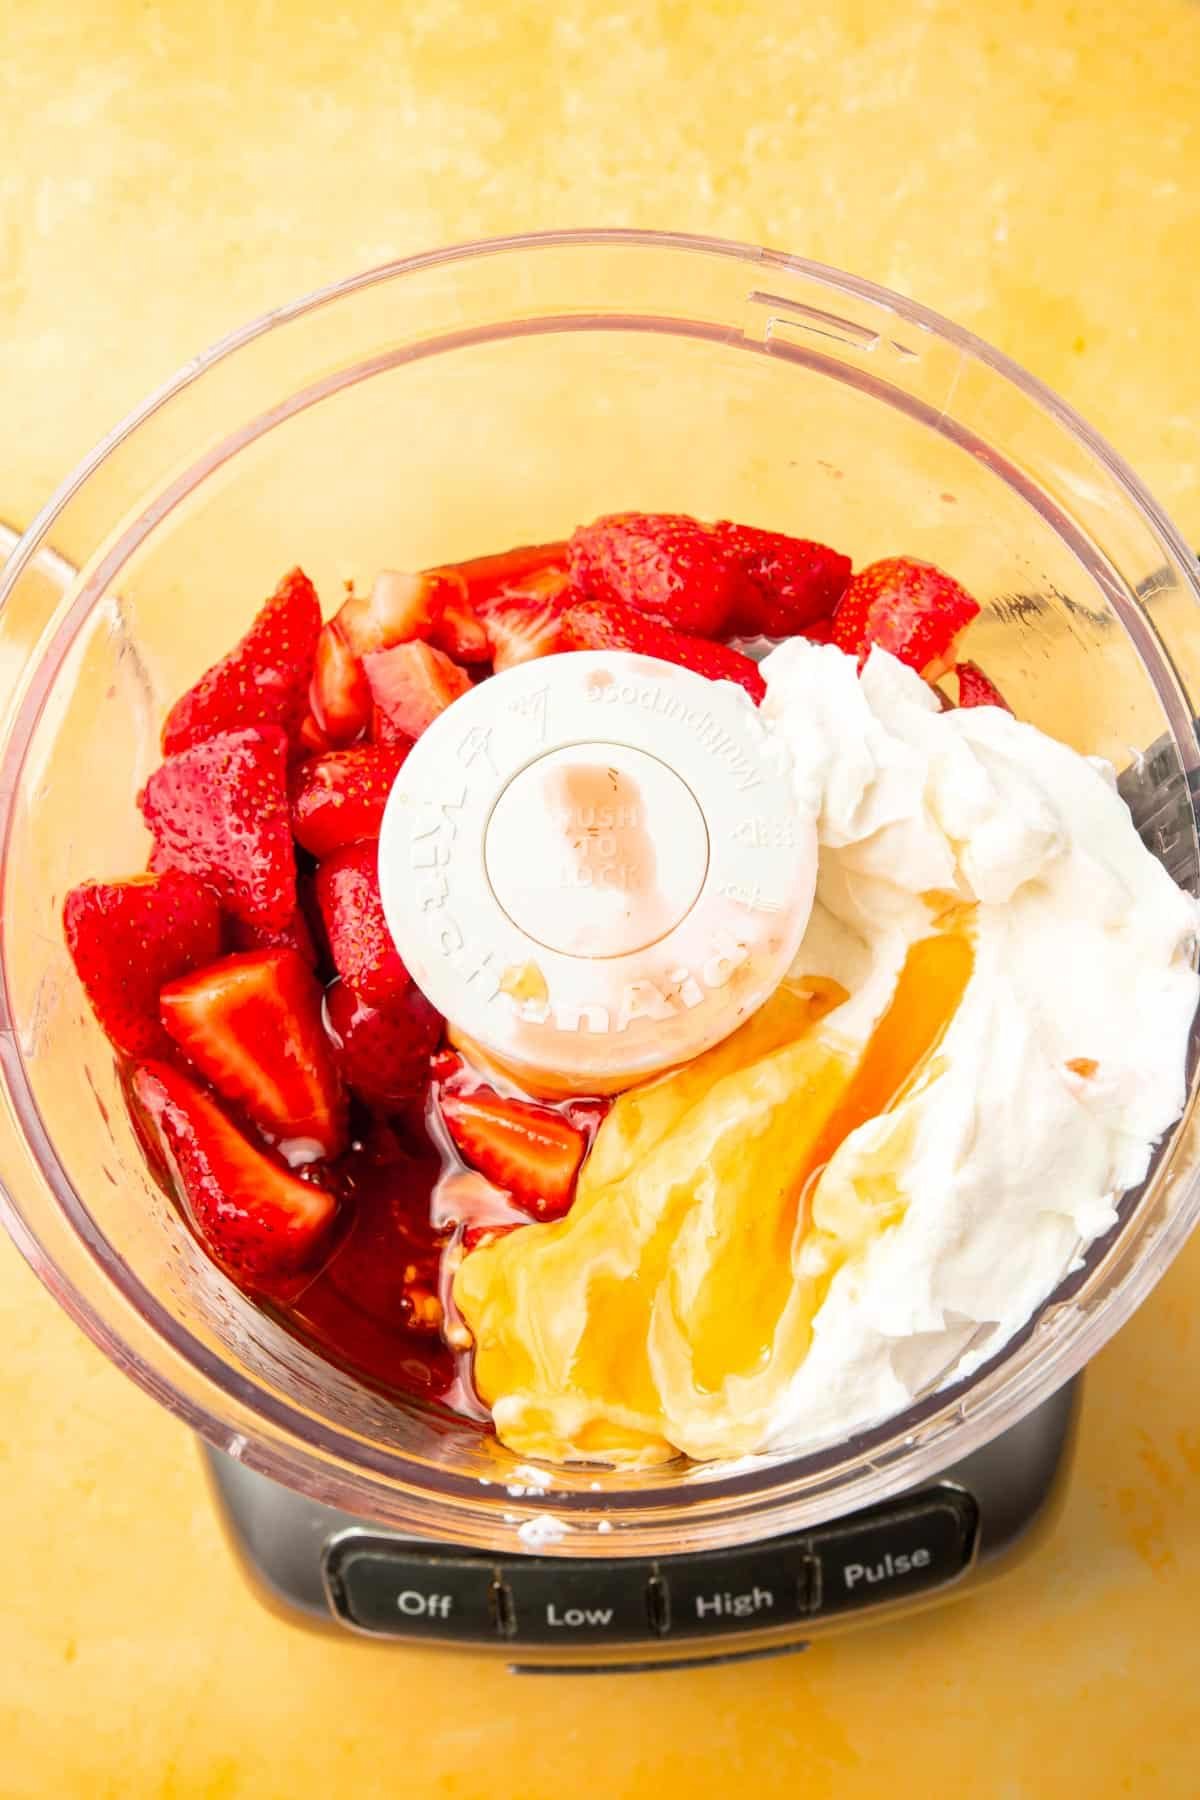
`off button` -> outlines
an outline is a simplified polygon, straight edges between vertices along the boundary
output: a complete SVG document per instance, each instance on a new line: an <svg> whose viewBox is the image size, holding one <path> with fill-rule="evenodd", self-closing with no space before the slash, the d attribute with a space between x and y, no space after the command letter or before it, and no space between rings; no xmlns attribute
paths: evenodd
<svg viewBox="0 0 1200 1800"><path fill-rule="evenodd" d="M332 1545L327 1562L328 1587L335 1609L359 1629L387 1635L467 1640L493 1639L499 1634L498 1587L493 1564L472 1558L427 1554L413 1558L376 1544L343 1542Z"/></svg>

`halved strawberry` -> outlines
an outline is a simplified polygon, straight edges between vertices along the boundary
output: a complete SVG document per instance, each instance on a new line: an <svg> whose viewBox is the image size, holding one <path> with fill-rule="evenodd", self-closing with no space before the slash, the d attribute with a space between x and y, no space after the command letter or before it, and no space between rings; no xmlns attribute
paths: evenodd
<svg viewBox="0 0 1200 1800"><path fill-rule="evenodd" d="M905 556L876 561L853 576L834 613L833 640L838 647L864 661L872 646L884 649L934 682L954 661L955 642L980 611L979 603L953 578L935 566Z"/></svg>
<svg viewBox="0 0 1200 1800"><path fill-rule="evenodd" d="M115 1048L133 1057L167 1055L170 1045L159 1018L159 991L169 980L219 956L221 945L221 911L213 890L188 873L172 870L110 883L90 881L74 888L65 899L63 915L66 943L96 1018Z"/></svg>
<svg viewBox="0 0 1200 1800"><path fill-rule="evenodd" d="M466 605L466 586L458 575L438 570L415 572L384 570L377 576L369 596L351 596L340 609L335 618L350 649L359 657L419 638L429 638L438 627L448 606Z"/></svg>
<svg viewBox="0 0 1200 1800"><path fill-rule="evenodd" d="M167 984L160 994L161 1020L168 1034L223 1097L235 1103L281 1147L290 1164L334 1156L345 1144L346 1111L336 1067L322 1024L322 990L304 961L294 950L276 949L231 956Z"/></svg>
<svg viewBox="0 0 1200 1800"><path fill-rule="evenodd" d="M363 746L335 751L302 764L291 779L291 829L296 840L312 854L322 858L345 845L379 836L383 814L394 780L407 754L407 745L396 747Z"/></svg>
<svg viewBox="0 0 1200 1800"><path fill-rule="evenodd" d="M420 1093L428 1081L430 1057L435 1050L444 1024L441 1017L411 981L400 995L392 997L386 1013L366 1003L346 982L337 982L326 993L326 1016L335 1059L346 1083L367 1105L387 1112Z"/></svg>
<svg viewBox="0 0 1200 1800"><path fill-rule="evenodd" d="M147 1062L137 1068L131 1081L134 1098L159 1137L184 1207L199 1237L215 1260L245 1285L254 1286L310 1267L319 1254L338 1208L334 1195L292 1173L279 1157L249 1142L218 1104L191 1080L165 1063Z"/></svg>
<svg viewBox="0 0 1200 1800"><path fill-rule="evenodd" d="M359 659L348 642L337 618L322 627L315 647L314 668L309 694L312 721L317 731L332 743L349 743L361 736L369 720L371 704L370 690Z"/></svg>
<svg viewBox="0 0 1200 1800"><path fill-rule="evenodd" d="M721 521L714 528L721 546L735 559L747 579L741 589L728 625L733 634L748 637L758 635L782 638L805 630L816 621L830 618L851 577L851 559L821 544L780 533Z"/></svg>
<svg viewBox="0 0 1200 1800"><path fill-rule="evenodd" d="M456 699L472 686L468 673L440 651L423 642L407 642L386 650L365 655L364 666L378 713L386 717L388 730L414 740Z"/></svg>
<svg viewBox="0 0 1200 1800"><path fill-rule="evenodd" d="M411 982L388 930L381 903L377 867L377 844L369 842L345 847L320 864L315 879L316 898L326 930L331 956L340 976L370 1005L385 1009L401 999Z"/></svg>
<svg viewBox="0 0 1200 1800"><path fill-rule="evenodd" d="M967 661L955 665L959 691L958 706L962 708L981 706L997 707L1011 714L1012 709L996 686L977 664Z"/></svg>
<svg viewBox="0 0 1200 1800"><path fill-rule="evenodd" d="M280 929L290 921L296 909L296 878L287 802L287 737L278 725L222 733L168 757L148 781L137 800L159 850L173 864L209 881L230 913L267 929Z"/></svg>
<svg viewBox="0 0 1200 1800"><path fill-rule="evenodd" d="M467 599L474 608L480 609L485 603L508 594L515 589L524 591L531 577L555 574L564 581L567 573L568 549L567 541L557 541L544 544L521 546L502 552L483 556L453 565L444 565L438 572L458 577L464 584Z"/></svg>
<svg viewBox="0 0 1200 1800"><path fill-rule="evenodd" d="M638 612L635 608L606 602L589 602L570 605L562 615L560 644L563 650L625 650L683 666L711 680L730 680L742 686L757 705L765 694L765 682L753 660L730 647L676 631Z"/></svg>
<svg viewBox="0 0 1200 1800"><path fill-rule="evenodd" d="M628 605L662 620L682 631L708 637L725 631L747 583L736 560L726 549L712 527L685 515L658 513L626 513L605 516L575 531L568 546L571 584L589 599Z"/></svg>
<svg viewBox="0 0 1200 1800"><path fill-rule="evenodd" d="M164 753L172 754L222 732L254 725L278 725L294 737L306 715L308 687L321 620L319 603L311 581L298 567L285 576L240 643L177 701L167 717L162 738Z"/></svg>
<svg viewBox="0 0 1200 1800"><path fill-rule="evenodd" d="M561 618L568 602L566 578L556 572L553 577L553 587L539 594L533 589L525 595L513 594L488 602L483 609L483 620L490 644L493 666L497 672L561 650Z"/></svg>
<svg viewBox="0 0 1200 1800"><path fill-rule="evenodd" d="M294 951L311 967L316 967L318 953L302 907L298 904L293 917L282 926L274 928L264 928L242 919L231 916L227 921L227 941L233 952L243 952L280 948Z"/></svg>
<svg viewBox="0 0 1200 1800"><path fill-rule="evenodd" d="M502 1096L483 1084L468 1090L442 1085L437 1100L448 1131L466 1162L510 1195L515 1205L538 1220L559 1218L569 1209L575 1181L587 1144L584 1134L553 1109Z"/></svg>

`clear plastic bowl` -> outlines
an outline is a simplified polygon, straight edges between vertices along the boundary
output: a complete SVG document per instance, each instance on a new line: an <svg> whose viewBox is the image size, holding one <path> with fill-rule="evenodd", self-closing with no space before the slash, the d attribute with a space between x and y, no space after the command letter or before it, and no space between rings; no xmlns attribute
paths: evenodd
<svg viewBox="0 0 1200 1800"><path fill-rule="evenodd" d="M874 1430L810 1456L619 1474L589 1467L533 1474L477 1431L414 1405L391 1404L325 1364L249 1305L201 1253L147 1173L126 1115L111 1056L74 980L60 932L61 899L75 881L143 867L147 846L132 798L154 763L164 707L234 640L285 567L301 562L331 608L344 580L559 536L599 512L631 507L727 516L825 539L862 561L900 551L942 562L986 602L971 647L1027 720L1124 768L1155 745L1142 785L1164 804L1162 844L1189 885L1197 885L1194 717L1200 692L1200 586L1187 548L1120 459L1055 397L985 344L907 301L827 268L733 243L623 232L530 237L449 250L372 271L259 320L190 365L97 449L37 519L5 569L0 629L3 882L0 1163L8 1228L33 1267L75 1319L123 1369L213 1442L285 1484L390 1526L500 1552L529 1546L519 1527L548 1512L572 1527L544 1547L565 1555L675 1552L803 1527L917 1484L1015 1422L1091 1357L1152 1287L1186 1237L1200 1208L1194 1099L1120 1223L993 1364ZM82 571L64 594L46 568L50 547Z"/></svg>

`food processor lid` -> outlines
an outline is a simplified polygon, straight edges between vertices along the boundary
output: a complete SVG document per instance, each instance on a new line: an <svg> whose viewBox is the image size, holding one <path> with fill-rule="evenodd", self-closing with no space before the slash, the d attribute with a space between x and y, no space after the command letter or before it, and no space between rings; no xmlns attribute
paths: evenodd
<svg viewBox="0 0 1200 1800"><path fill-rule="evenodd" d="M542 658L502 672L463 695L428 728L407 757L388 801L379 844L380 889L389 930L411 975L456 1032L511 1067L595 1092L678 1063L722 1039L770 995L793 961L811 912L818 863L815 821L800 809L792 788L788 753L740 687L629 652L584 652Z"/></svg>

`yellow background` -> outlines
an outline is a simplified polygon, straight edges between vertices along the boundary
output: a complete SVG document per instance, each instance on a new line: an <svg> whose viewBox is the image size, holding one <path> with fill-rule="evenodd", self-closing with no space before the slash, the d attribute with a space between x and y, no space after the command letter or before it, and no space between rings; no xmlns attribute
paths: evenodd
<svg viewBox="0 0 1200 1800"><path fill-rule="evenodd" d="M195 350L250 315L365 264L472 235L576 224L663 226L762 241L832 262L914 294L994 340L1062 392L1118 444L1192 540L1200 539L1200 9L1193 0L1107 0L1076 8L1014 0L831 0L664 0L616 9L574 0L376 0L372 3L7 0L0 54L0 514L25 520L103 430ZM485 1663L320 1639L282 1624L253 1601L220 1541L191 1440L84 1343L6 1245L0 1255L0 1796L298 1800L305 1796L727 1796L733 1783L767 1796L1193 1796L1200 1786L1200 1242L1090 1373L1079 1460L1064 1518L1036 1558L988 1592L931 1616L847 1636L777 1662L652 1677L516 1679Z"/></svg>

